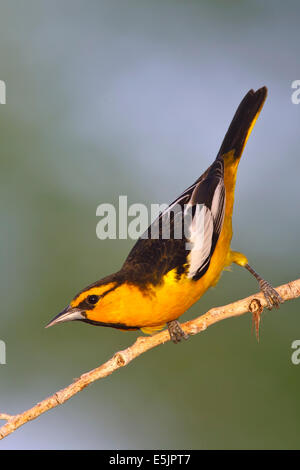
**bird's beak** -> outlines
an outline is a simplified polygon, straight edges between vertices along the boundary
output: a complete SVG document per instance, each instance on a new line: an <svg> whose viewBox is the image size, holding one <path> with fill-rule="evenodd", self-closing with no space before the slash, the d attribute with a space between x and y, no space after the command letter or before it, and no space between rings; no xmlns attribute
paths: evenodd
<svg viewBox="0 0 300 470"><path fill-rule="evenodd" d="M87 317L85 317L85 312L83 312L77 308L73 308L69 306L68 306L60 313L53 318L53 319L44 327L47 328L54 325L58 323L66 322L68 321L83 320Z"/></svg>

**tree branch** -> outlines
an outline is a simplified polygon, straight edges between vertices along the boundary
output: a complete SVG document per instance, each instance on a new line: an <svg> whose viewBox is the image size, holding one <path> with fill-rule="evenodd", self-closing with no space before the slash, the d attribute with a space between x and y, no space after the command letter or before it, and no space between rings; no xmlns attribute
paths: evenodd
<svg viewBox="0 0 300 470"><path fill-rule="evenodd" d="M118 352L109 360L100 366L84 374L67 387L57 392L53 395L45 399L30 409L16 415L9 415L5 413L0 413L0 420L8 421L0 428L0 440L13 432L24 424L36 418L47 411L67 401L73 396L95 381L108 376L118 369L127 365L134 359L149 350L169 341L170 337L168 331L164 330L150 337L139 337L133 345L124 350ZM190 335L194 335L204 330L211 325L224 319L244 314L250 312L253 314L253 318L257 320L263 309L267 304L263 294L259 293L222 307L213 308L206 313L193 320L186 322L181 325L184 331ZM284 300L291 300L300 297L300 279L288 283L277 288L276 289Z"/></svg>

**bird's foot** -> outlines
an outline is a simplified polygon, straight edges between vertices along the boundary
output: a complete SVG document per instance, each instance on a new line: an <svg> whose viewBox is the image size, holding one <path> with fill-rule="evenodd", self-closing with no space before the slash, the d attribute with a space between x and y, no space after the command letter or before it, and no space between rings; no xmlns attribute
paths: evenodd
<svg viewBox="0 0 300 470"><path fill-rule="evenodd" d="M278 293L271 285L271 284L266 281L262 279L259 282L259 284L260 288L267 302L267 307L270 311L273 307L278 308L279 308L280 304L284 302L282 298Z"/></svg>
<svg viewBox="0 0 300 470"><path fill-rule="evenodd" d="M181 327L179 322L176 320L174 320L167 323L168 329L170 336L171 340L176 344L182 340L183 339L187 340L189 337L190 336L186 334Z"/></svg>

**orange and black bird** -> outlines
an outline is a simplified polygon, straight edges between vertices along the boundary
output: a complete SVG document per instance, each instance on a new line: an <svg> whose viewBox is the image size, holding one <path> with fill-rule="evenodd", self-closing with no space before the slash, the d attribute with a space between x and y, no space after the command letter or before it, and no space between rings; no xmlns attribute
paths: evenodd
<svg viewBox="0 0 300 470"><path fill-rule="evenodd" d="M216 285L224 268L235 263L247 269L256 278L270 308L279 306L283 301L275 289L249 266L246 255L231 249L232 229L232 218L237 170L244 147L265 101L267 94L267 87L262 87L255 92L250 90L240 104L234 116L215 160L196 182L183 192L158 218L147 230L147 236L142 236L135 244L120 270L90 285L77 294L66 308L53 319L47 326L63 322L77 320L94 325L107 326L124 330L140 330L151 334L167 325L171 338L175 343L186 337L177 319L190 307L212 286ZM181 237L175 236L176 228L182 225L185 215L189 213L190 227ZM167 220L170 225L169 237L162 236L163 228ZM173 210L174 206L181 208L183 212ZM152 236L154 227L157 235Z"/></svg>

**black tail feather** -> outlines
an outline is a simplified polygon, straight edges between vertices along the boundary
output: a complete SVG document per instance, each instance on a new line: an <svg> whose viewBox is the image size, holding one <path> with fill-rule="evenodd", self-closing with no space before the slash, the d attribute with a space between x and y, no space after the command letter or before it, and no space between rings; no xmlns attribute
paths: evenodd
<svg viewBox="0 0 300 470"><path fill-rule="evenodd" d="M248 92L240 104L235 114L223 141L217 158L233 150L235 158L239 158L241 155L249 135L267 96L267 87L262 87L255 92L251 90Z"/></svg>

